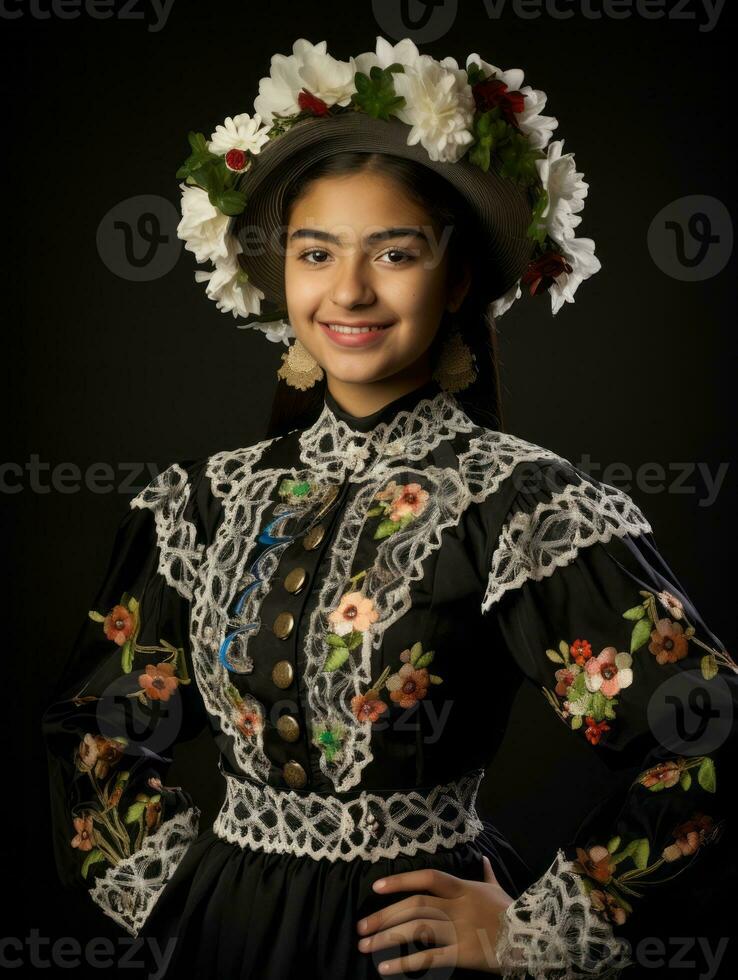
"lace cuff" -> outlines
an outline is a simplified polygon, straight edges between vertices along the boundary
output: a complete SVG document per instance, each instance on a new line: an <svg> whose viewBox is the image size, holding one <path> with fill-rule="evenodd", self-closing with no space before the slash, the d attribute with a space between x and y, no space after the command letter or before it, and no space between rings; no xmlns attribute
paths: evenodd
<svg viewBox="0 0 738 980"><path fill-rule="evenodd" d="M140 848L99 877L90 891L91 898L102 910L135 938L148 917L162 890L179 864L189 846L198 835L200 810L193 807L177 814L165 822L152 834L145 838Z"/></svg>
<svg viewBox="0 0 738 980"><path fill-rule="evenodd" d="M544 875L508 906L500 916L500 929L496 946L496 955L503 978L525 978L530 975L537 980L575 980L586 977L595 977L601 980L618 976L621 970L633 962L629 957L630 943L616 937L609 923L595 912L577 874L560 849Z"/></svg>

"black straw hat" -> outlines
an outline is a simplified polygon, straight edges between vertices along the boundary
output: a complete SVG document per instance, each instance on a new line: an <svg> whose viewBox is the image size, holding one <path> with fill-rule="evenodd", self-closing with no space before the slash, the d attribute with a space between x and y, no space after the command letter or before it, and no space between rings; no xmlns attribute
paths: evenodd
<svg viewBox="0 0 738 980"><path fill-rule="evenodd" d="M526 233L532 218L531 206L525 190L492 167L486 172L465 157L456 162L435 162L421 144L407 145L410 127L396 118L385 121L363 113L348 111L325 117L306 118L294 124L287 132L265 145L239 180L237 188L246 194L246 210L231 220L229 231L240 240L243 251L239 260L251 283L263 291L267 301L284 306L284 254L281 233L284 194L290 182L317 161L344 151L384 153L416 161L444 177L461 193L478 219L486 244L489 291L492 299L503 295L519 280L531 258L534 242Z"/></svg>

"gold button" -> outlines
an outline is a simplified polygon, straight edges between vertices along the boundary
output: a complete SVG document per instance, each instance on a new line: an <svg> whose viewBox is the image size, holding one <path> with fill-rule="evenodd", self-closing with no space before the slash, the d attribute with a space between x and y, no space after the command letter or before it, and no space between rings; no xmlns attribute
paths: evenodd
<svg viewBox="0 0 738 980"><path fill-rule="evenodd" d="M292 593L298 593L303 587L307 577L305 568L299 566L292 569L286 576L283 583L286 590Z"/></svg>
<svg viewBox="0 0 738 980"><path fill-rule="evenodd" d="M317 547L323 539L325 532L325 527L322 525L316 525L305 534L303 538L303 547L307 550L311 550Z"/></svg>
<svg viewBox="0 0 738 980"><path fill-rule="evenodd" d="M307 777L304 769L299 763L294 760L289 760L283 767L283 775L286 781L291 788L302 788L307 782Z"/></svg>
<svg viewBox="0 0 738 980"><path fill-rule="evenodd" d="M276 726L279 734L286 742L294 742L298 740L300 735L300 727L297 719L293 716L286 714L279 717Z"/></svg>
<svg viewBox="0 0 738 980"><path fill-rule="evenodd" d="M285 639L290 635L294 626L294 618L292 614L288 612L281 612L275 619L273 623L273 631L278 638Z"/></svg>
<svg viewBox="0 0 738 980"><path fill-rule="evenodd" d="M294 673L292 664L287 660L281 660L274 664L271 675L273 683L278 687L282 689L288 688L293 681Z"/></svg>

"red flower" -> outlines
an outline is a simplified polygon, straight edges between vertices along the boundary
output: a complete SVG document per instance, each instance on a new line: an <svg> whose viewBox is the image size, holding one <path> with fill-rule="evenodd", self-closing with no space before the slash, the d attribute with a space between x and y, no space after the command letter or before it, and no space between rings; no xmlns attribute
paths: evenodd
<svg viewBox="0 0 738 980"><path fill-rule="evenodd" d="M591 645L587 640L577 639L571 644L570 651L572 656L576 663L583 666L588 659L592 656L592 649Z"/></svg>
<svg viewBox="0 0 738 980"><path fill-rule="evenodd" d="M374 691L366 693L368 695L356 695L351 698L351 706L353 713L358 720L363 722L366 721L373 723L379 719L380 715L387 711L387 704L376 696Z"/></svg>
<svg viewBox="0 0 738 980"><path fill-rule="evenodd" d="M498 107L500 108L502 117L509 123L517 127L516 114L522 112L524 108L524 101L526 97L522 92L516 90L510 91L505 83L492 77L474 84L472 90L477 110L483 112Z"/></svg>
<svg viewBox="0 0 738 980"><path fill-rule="evenodd" d="M298 104L300 109L308 112L316 116L325 116L329 114L329 107L324 101L310 93L307 89L303 89L298 96Z"/></svg>
<svg viewBox="0 0 738 980"><path fill-rule="evenodd" d="M604 731L610 730L610 726L604 721L597 723L592 716L586 716L587 727L585 730L585 735L587 739L591 744L595 745L599 743L601 736Z"/></svg>
<svg viewBox="0 0 738 980"><path fill-rule="evenodd" d="M118 645L122 646L130 637L133 634L135 626L135 616L124 606L119 604L113 607L104 620L103 625L103 629L107 638L114 641Z"/></svg>
<svg viewBox="0 0 738 980"><path fill-rule="evenodd" d="M224 159L227 167L229 170L240 173L246 170L250 163L249 155L245 151L239 148L231 148L225 155Z"/></svg>
<svg viewBox="0 0 738 980"><path fill-rule="evenodd" d="M138 680L140 686L150 700L168 701L172 694L176 693L179 682L179 678L175 676L175 670L174 665L167 663L154 664L147 665L144 673L140 674Z"/></svg>
<svg viewBox="0 0 738 980"><path fill-rule="evenodd" d="M549 251L536 260L530 262L522 277L522 283L530 288L530 296L546 291L563 272L572 273L572 267L561 254Z"/></svg>

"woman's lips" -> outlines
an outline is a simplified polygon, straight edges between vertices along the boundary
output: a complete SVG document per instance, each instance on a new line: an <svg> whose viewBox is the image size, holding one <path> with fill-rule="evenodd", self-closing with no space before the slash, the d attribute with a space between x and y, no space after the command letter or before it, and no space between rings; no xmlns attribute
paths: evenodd
<svg viewBox="0 0 738 980"><path fill-rule="evenodd" d="M319 321L319 325L323 333L336 345L342 347L361 347L372 346L380 342L393 324L388 325L379 329L361 329L361 331L343 332L331 329L328 324Z"/></svg>

